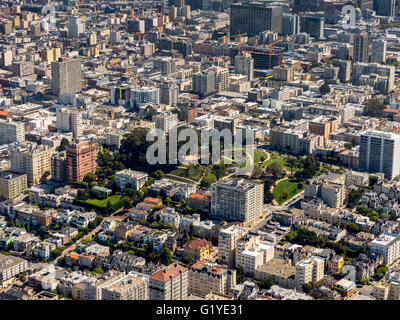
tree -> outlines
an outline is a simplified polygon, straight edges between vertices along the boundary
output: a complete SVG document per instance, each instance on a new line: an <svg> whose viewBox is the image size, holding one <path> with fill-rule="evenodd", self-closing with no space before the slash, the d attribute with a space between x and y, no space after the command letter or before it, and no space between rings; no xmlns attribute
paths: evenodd
<svg viewBox="0 0 400 320"><path fill-rule="evenodd" d="M369 186L374 186L378 181L379 180L377 176L370 176L369 179Z"/></svg>
<svg viewBox="0 0 400 320"><path fill-rule="evenodd" d="M157 179L162 179L160 178L164 177L164 172L161 170L156 170L153 174L153 176Z"/></svg>
<svg viewBox="0 0 400 320"><path fill-rule="evenodd" d="M47 180L50 175L50 171L45 171L40 179L40 183L42 184L46 184L47 182Z"/></svg>
<svg viewBox="0 0 400 320"><path fill-rule="evenodd" d="M319 88L320 93L324 95L330 93L331 89L329 85L325 83Z"/></svg>
<svg viewBox="0 0 400 320"><path fill-rule="evenodd" d="M106 205L106 210L108 215L112 214L112 205L110 199L108 199L107 206Z"/></svg>
<svg viewBox="0 0 400 320"><path fill-rule="evenodd" d="M273 162L266 168L266 172L274 177L274 179L277 179L283 175L283 169L281 165L277 162Z"/></svg>
<svg viewBox="0 0 400 320"><path fill-rule="evenodd" d="M105 272L104 271L102 268L97 267L93 269L93 272L101 275Z"/></svg>
<svg viewBox="0 0 400 320"><path fill-rule="evenodd" d="M97 178L96 174L91 172L90 172L84 177L84 181L88 183L95 182Z"/></svg>
<svg viewBox="0 0 400 320"><path fill-rule="evenodd" d="M128 209L133 207L132 202L129 197L124 197L123 200L123 205L125 209Z"/></svg>
<svg viewBox="0 0 400 320"><path fill-rule="evenodd" d="M61 151L65 151L67 147L68 145L69 147L69 140L65 138L62 138L60 145L57 150L61 152Z"/></svg>
<svg viewBox="0 0 400 320"><path fill-rule="evenodd" d="M359 232L359 228L357 224L350 222L352 223L348 223L346 227L346 230L351 233L357 233Z"/></svg>
<svg viewBox="0 0 400 320"><path fill-rule="evenodd" d="M309 293L313 290L314 286L315 285L311 282L307 283L304 283L302 286L302 288L303 292L308 293Z"/></svg>
<svg viewBox="0 0 400 320"><path fill-rule="evenodd" d="M160 262L165 265L167 266L171 264L172 262L172 254L169 248L164 248L161 253L160 256Z"/></svg>
<svg viewBox="0 0 400 320"><path fill-rule="evenodd" d="M365 113L367 116L376 117L382 117L383 115L383 111L386 107L384 103L377 99L371 99L367 104L367 105L365 109Z"/></svg>

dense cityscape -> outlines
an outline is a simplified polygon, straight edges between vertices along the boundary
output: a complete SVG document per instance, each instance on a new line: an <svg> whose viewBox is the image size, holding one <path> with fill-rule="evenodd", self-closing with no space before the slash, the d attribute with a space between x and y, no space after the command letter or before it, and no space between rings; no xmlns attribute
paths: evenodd
<svg viewBox="0 0 400 320"><path fill-rule="evenodd" d="M136 1L122 0L0 1L0 300L205 300L400 300L400 0L148 0Z"/></svg>

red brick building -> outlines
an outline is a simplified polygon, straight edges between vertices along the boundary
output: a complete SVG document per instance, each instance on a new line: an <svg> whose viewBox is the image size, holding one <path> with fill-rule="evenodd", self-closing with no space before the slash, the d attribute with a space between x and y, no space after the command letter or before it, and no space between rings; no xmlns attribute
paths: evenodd
<svg viewBox="0 0 400 320"><path fill-rule="evenodd" d="M73 144L67 147L66 152L66 176L68 182L82 181L88 172L96 173L96 157L97 159L96 145L91 142L81 142L76 144Z"/></svg>

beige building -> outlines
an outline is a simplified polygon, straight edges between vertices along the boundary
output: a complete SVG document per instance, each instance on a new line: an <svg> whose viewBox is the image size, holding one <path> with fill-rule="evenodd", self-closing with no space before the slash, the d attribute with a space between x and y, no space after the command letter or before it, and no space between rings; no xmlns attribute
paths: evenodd
<svg viewBox="0 0 400 320"><path fill-rule="evenodd" d="M297 290L302 290L302 285L306 283L311 283L309 282L315 283L321 280L324 276L324 260L313 256L308 259L305 259L298 262L295 267L295 285Z"/></svg>
<svg viewBox="0 0 400 320"><path fill-rule="evenodd" d="M40 53L42 60L46 61L49 64L53 63L51 62L56 62L61 56L61 49L57 47L55 48L48 48L42 49L41 53Z"/></svg>
<svg viewBox="0 0 400 320"><path fill-rule="evenodd" d="M194 294L204 296L211 293L225 296L229 294L236 285L236 270L232 269L225 268L207 260L203 260L189 267L189 294Z"/></svg>
<svg viewBox="0 0 400 320"><path fill-rule="evenodd" d="M27 174L17 174L9 172L0 172L0 197L6 199L14 199L22 193L27 189Z"/></svg>
<svg viewBox="0 0 400 320"><path fill-rule="evenodd" d="M263 208L264 186L265 185L244 180L245 179L228 179L216 182L212 184L211 190L212 194L211 199L211 215L225 220L247 222L254 221L263 214Z"/></svg>
<svg viewBox="0 0 400 320"><path fill-rule="evenodd" d="M0 145L3 144L7 144L17 142L21 142L25 141L25 126L23 122L17 122L10 120L12 119L7 119L5 120L0 120Z"/></svg>
<svg viewBox="0 0 400 320"><path fill-rule="evenodd" d="M173 263L150 276L149 286L150 292L150 300L182 300L186 299L188 295L189 279L188 273L188 269L176 263Z"/></svg>
<svg viewBox="0 0 400 320"><path fill-rule="evenodd" d="M103 300L103 288L110 286L124 277L125 273L114 270L110 270L102 275L101 277L87 279L84 283L84 300Z"/></svg>
<svg viewBox="0 0 400 320"><path fill-rule="evenodd" d="M132 271L132 272L110 284L106 287L102 288L102 300L149 300L149 276L147 275L137 273Z"/></svg>
<svg viewBox="0 0 400 320"><path fill-rule="evenodd" d="M218 236L218 262L221 264L225 264L231 267L235 266L236 248L238 240L244 236L248 231L244 228L236 226L231 226L228 228L220 230Z"/></svg>
<svg viewBox="0 0 400 320"><path fill-rule="evenodd" d="M17 257L4 255L0 253L0 288L6 283L10 280L12 279L19 274L27 270L28 268L28 262L25 260Z"/></svg>
<svg viewBox="0 0 400 320"><path fill-rule="evenodd" d="M52 93L55 95L59 95L67 93L74 94L80 92L82 89L82 78L81 61L78 59L69 59L71 60L53 62L51 63L52 79Z"/></svg>
<svg viewBox="0 0 400 320"><path fill-rule="evenodd" d="M265 281L269 278L273 278L275 283L281 287L289 289L293 289L295 286L295 268L290 261L278 258L274 258L255 270L254 278L258 280Z"/></svg>
<svg viewBox="0 0 400 320"><path fill-rule="evenodd" d="M75 139L82 135L82 113L76 109L64 108L58 108L56 112L57 125L57 129L63 131L68 132L72 132Z"/></svg>
<svg viewBox="0 0 400 320"><path fill-rule="evenodd" d="M28 185L36 185L40 183L40 179L43 175L47 171L51 173L51 157L55 149L46 147L42 145L38 145L32 142L26 142L13 146L10 151L11 159L11 171L18 173L23 173L27 174Z"/></svg>

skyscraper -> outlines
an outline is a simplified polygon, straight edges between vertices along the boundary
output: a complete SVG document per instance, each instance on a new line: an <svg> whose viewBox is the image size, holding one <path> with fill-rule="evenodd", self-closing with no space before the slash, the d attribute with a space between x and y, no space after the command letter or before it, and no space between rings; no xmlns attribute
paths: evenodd
<svg viewBox="0 0 400 320"><path fill-rule="evenodd" d="M282 33L282 7L278 6L273 6L258 2L252 2L248 3L236 3L231 5L230 23L231 33L233 36L239 33L246 33L250 36L258 35L260 32L268 30L279 33Z"/></svg>
<svg viewBox="0 0 400 320"><path fill-rule="evenodd" d="M360 139L360 145L359 166L360 170L373 173L384 173L386 178L390 180L399 175L400 173L400 135L388 132L369 130L361 134Z"/></svg>
<svg viewBox="0 0 400 320"><path fill-rule="evenodd" d="M85 32L85 25L82 21L80 17L75 16L71 16L69 19L68 24L68 34L69 38L77 38L82 34Z"/></svg>
<svg viewBox="0 0 400 320"><path fill-rule="evenodd" d="M375 9L377 15L380 16L392 17L395 16L395 0L374 0L374 11Z"/></svg>
<svg viewBox="0 0 400 320"><path fill-rule="evenodd" d="M354 61L359 62L369 62L369 49L370 51L369 44L369 36L366 34L356 34L358 35L354 35Z"/></svg>
<svg viewBox="0 0 400 320"><path fill-rule="evenodd" d="M52 62L51 66L52 76L52 94L59 95L67 93L74 94L80 92L82 89L82 78L81 63L80 59L72 59L64 61Z"/></svg>
<svg viewBox="0 0 400 320"><path fill-rule="evenodd" d="M172 81L163 81L160 86L160 103L169 105L173 106L177 104L178 102L179 92L179 88L178 84Z"/></svg>
<svg viewBox="0 0 400 320"><path fill-rule="evenodd" d="M374 63L381 63L386 61L386 53L387 43L385 39L376 39L372 41L371 56L371 62Z"/></svg>
<svg viewBox="0 0 400 320"><path fill-rule="evenodd" d="M252 81L254 77L254 60L251 55L250 53L246 52L240 54L235 57L235 71L240 74L245 75L247 76L249 81Z"/></svg>
<svg viewBox="0 0 400 320"><path fill-rule="evenodd" d="M282 34L285 35L295 35L299 33L300 31L300 20L298 15L296 14L283 14L282 23Z"/></svg>
<svg viewBox="0 0 400 320"><path fill-rule="evenodd" d="M318 14L308 14L300 17L300 32L304 32L317 39L321 39L324 38L325 18L325 17Z"/></svg>

